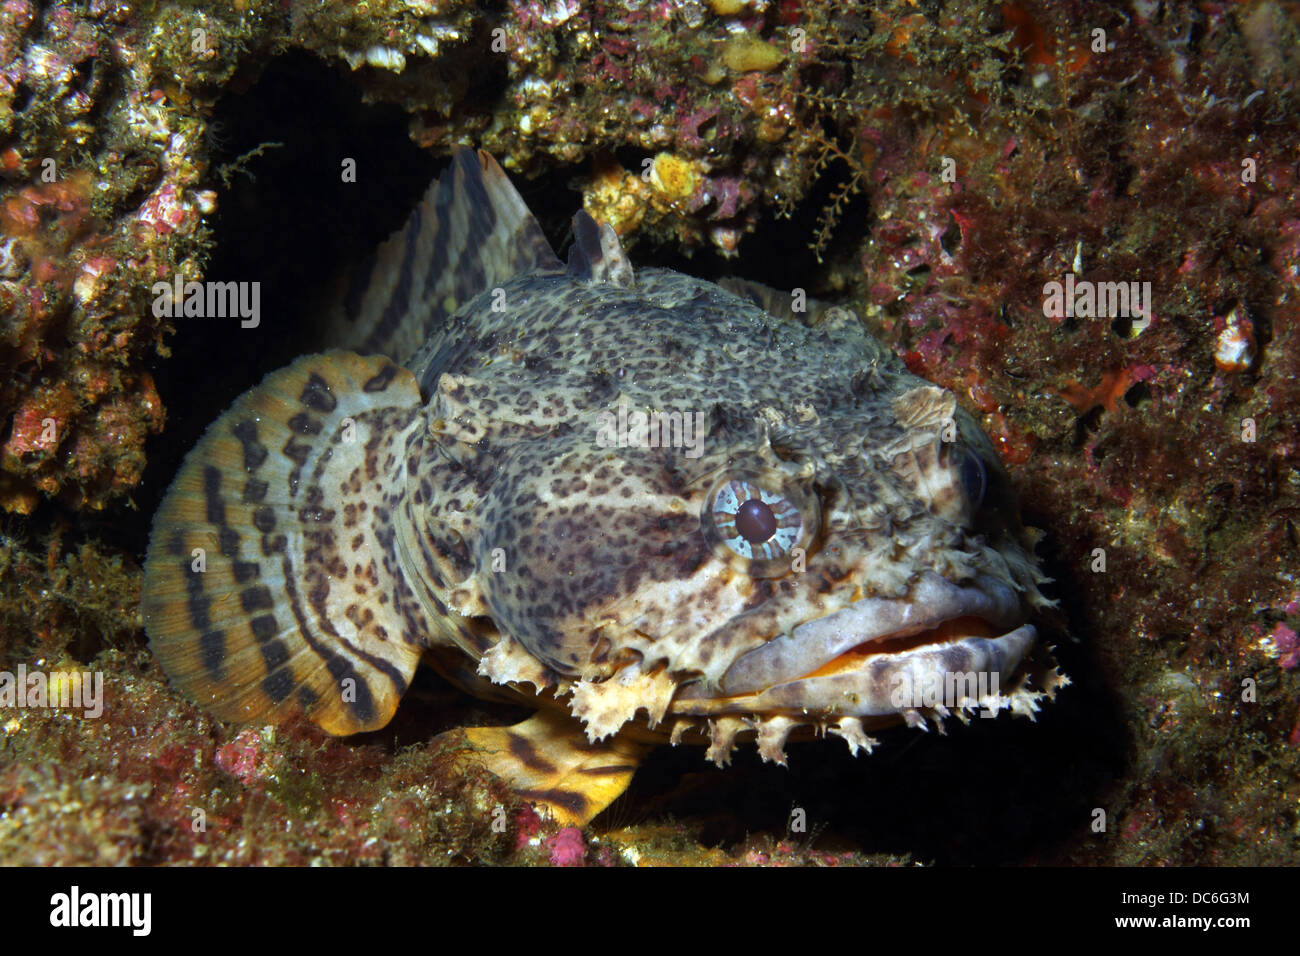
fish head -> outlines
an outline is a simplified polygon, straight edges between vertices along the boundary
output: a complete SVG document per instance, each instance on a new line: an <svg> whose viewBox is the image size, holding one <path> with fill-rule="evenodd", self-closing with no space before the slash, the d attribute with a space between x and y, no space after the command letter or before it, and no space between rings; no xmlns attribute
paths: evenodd
<svg viewBox="0 0 1300 956"><path fill-rule="evenodd" d="M756 734L776 760L788 731L802 726L857 734L861 727L978 707L1034 709L1038 693L1010 683L1037 638L1028 616L1046 601L1037 588L1042 581L1007 478L987 437L949 392L919 380L882 352L854 350L852 335L826 336L803 327L767 350L766 358L812 360L813 383L776 376L763 388L736 389L745 356L710 363L688 394L657 384L654 362L625 358L638 372L599 402L585 401L581 391L563 397L573 419L508 446L479 505L473 545L477 598L501 637L480 662L480 673L494 680L553 684L594 739L612 734L644 712L649 726L668 723L719 735ZM756 328L772 319L749 315Z"/></svg>

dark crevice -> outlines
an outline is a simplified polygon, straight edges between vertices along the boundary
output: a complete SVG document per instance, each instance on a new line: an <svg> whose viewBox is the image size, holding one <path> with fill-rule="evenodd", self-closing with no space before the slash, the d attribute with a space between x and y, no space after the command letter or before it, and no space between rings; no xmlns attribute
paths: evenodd
<svg viewBox="0 0 1300 956"><path fill-rule="evenodd" d="M167 340L174 357L156 364L155 379L168 416L165 436L151 443L146 481L135 500L147 511L153 510L184 455L211 421L242 392L271 371L320 346L314 329L335 280L401 225L443 163L410 142L407 116L399 106L365 104L346 73L302 52L290 52L272 61L254 84L223 97L215 106L211 187L218 191L218 209L211 218L213 251L203 274L208 281L260 282L260 326L242 329L238 319L174 319L175 334ZM260 146L265 148L222 182L217 170ZM343 182L343 160L356 160L356 182Z"/></svg>

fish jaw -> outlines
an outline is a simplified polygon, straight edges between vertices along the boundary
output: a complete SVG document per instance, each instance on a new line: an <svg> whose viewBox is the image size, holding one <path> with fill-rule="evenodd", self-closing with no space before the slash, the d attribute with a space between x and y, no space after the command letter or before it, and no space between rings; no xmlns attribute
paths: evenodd
<svg viewBox="0 0 1300 956"><path fill-rule="evenodd" d="M786 713L835 716L880 717L919 709L936 699L932 689L956 688L961 694L938 694L938 706L961 709L976 706L1014 672L1036 641L1036 629L1022 620L1018 598L1011 586L984 575L972 586L957 586L931 571L921 575L904 598L864 598L826 616L805 623L736 659L715 689L702 682L684 686L678 694L675 713ZM977 687L982 693L966 693Z"/></svg>
<svg viewBox="0 0 1300 956"><path fill-rule="evenodd" d="M825 616L803 624L734 660L717 686L701 681L682 685L668 710L669 719L691 726L705 725L711 739L708 758L725 766L738 739L754 737L763 759L785 764L784 746L791 733L802 727L843 737L854 754L877 744L865 731L898 723L922 729L953 714L965 721L972 712L988 718L1004 710L1033 719L1041 702L1070 682L1058 672L1049 650L1037 646L1037 629L1025 622L1019 598L1010 586L985 574L962 586L931 572L926 572L898 599L865 598Z"/></svg>
<svg viewBox="0 0 1300 956"><path fill-rule="evenodd" d="M811 672L754 690L725 696L714 696L694 685L683 687L671 711L680 716L708 716L727 713L753 714L756 718L776 714L801 715L814 720L844 716L877 718L895 716L915 724L908 714L928 709L938 712L987 708L1037 641L1037 630L1028 623L994 637L971 635L942 639L901 650L873 649L868 641ZM937 628L923 633L934 638L944 628Z"/></svg>
<svg viewBox="0 0 1300 956"><path fill-rule="evenodd" d="M720 685L727 696L753 693L798 679L828 665L832 660L858 647L874 645L885 651L887 641L919 634L964 617L974 617L1006 632L1017 628L1020 623L1019 601L1012 587L985 574L978 579L978 586L958 586L931 571L921 575L907 597L893 599L863 598L832 614L798 625L789 632L739 657L724 674Z"/></svg>

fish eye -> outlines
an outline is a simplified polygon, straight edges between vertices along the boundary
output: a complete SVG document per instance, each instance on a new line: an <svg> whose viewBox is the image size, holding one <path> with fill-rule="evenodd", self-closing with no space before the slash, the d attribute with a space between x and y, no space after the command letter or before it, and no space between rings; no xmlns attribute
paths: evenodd
<svg viewBox="0 0 1300 956"><path fill-rule="evenodd" d="M782 487L783 482L744 475L731 475L719 482L707 499L703 526L708 537L728 552L751 562L750 572L759 574L776 569L769 563L779 561L811 536L817 517L815 505L800 491Z"/></svg>
<svg viewBox="0 0 1300 956"><path fill-rule="evenodd" d="M801 533L803 522L797 507L780 493L772 491L744 478L731 478L715 492L710 509L712 523L723 544L742 558L768 560L783 556L795 545Z"/></svg>

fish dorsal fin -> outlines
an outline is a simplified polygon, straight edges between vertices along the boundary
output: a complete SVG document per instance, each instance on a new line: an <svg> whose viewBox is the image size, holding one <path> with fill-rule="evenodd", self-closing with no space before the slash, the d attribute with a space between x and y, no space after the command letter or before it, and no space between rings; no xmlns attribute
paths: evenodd
<svg viewBox="0 0 1300 956"><path fill-rule="evenodd" d="M580 210L573 218L574 243L570 250L567 270L570 275L593 283L602 282L630 289L634 287L634 272L615 231L609 224L599 224L584 210Z"/></svg>
<svg viewBox="0 0 1300 956"><path fill-rule="evenodd" d="M330 345L367 354L384 354L404 364L438 326L464 302L518 274L534 271L560 271L562 266L530 211L497 162L487 152L461 148L455 152L451 165L428 190L404 226L379 247L373 258L354 272L327 326Z"/></svg>

